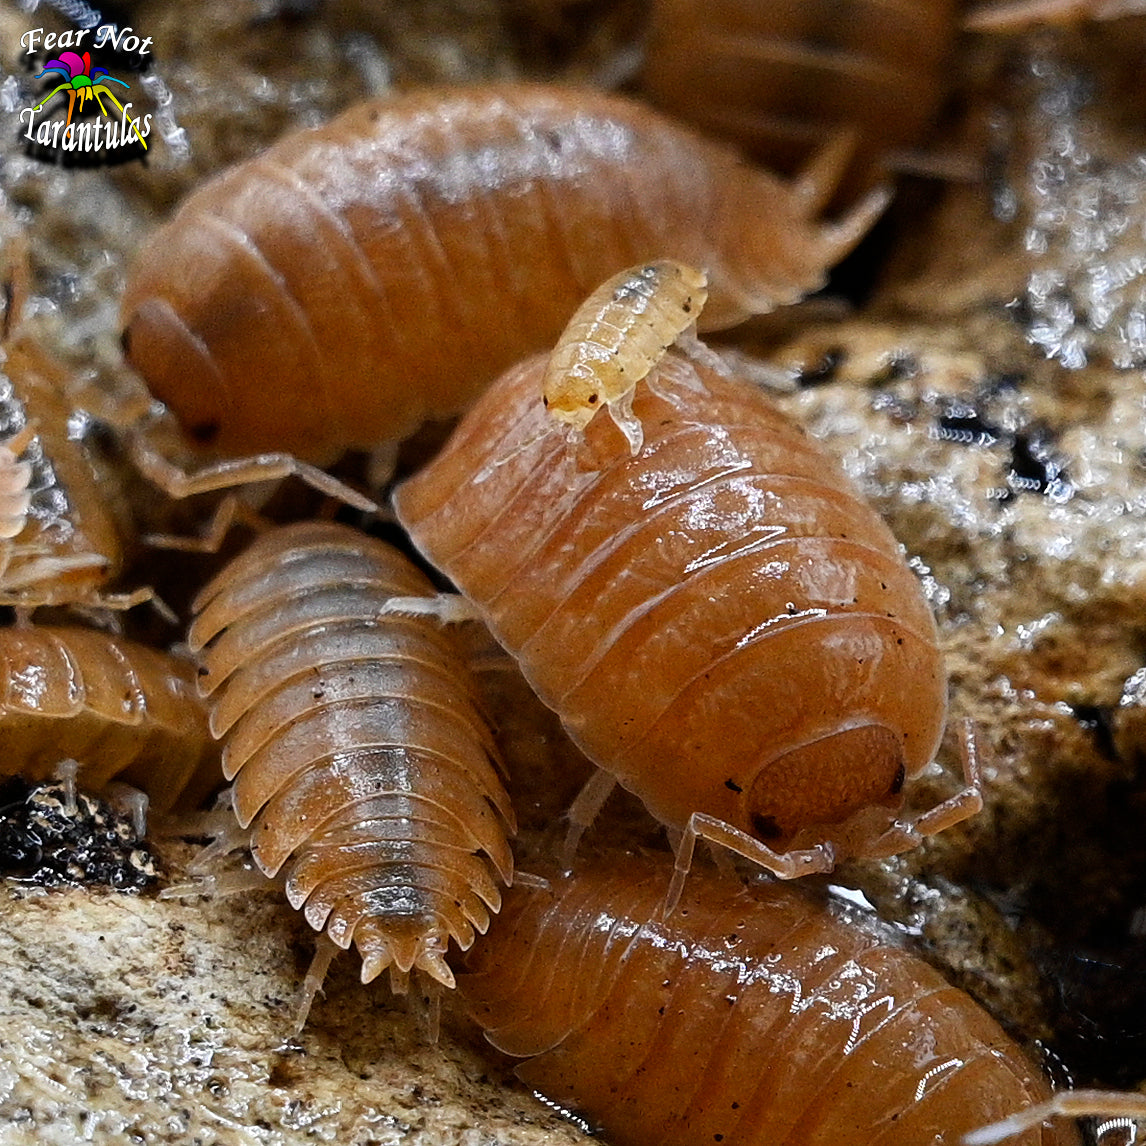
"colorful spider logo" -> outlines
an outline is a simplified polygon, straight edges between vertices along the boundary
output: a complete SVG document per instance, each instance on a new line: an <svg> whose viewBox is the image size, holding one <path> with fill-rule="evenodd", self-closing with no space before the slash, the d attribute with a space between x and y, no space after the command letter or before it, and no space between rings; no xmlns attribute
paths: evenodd
<svg viewBox="0 0 1146 1146"><path fill-rule="evenodd" d="M57 92L68 91L69 105L66 124L70 126L78 94L81 113L87 100L94 97L104 117L108 114L100 96L105 94L127 119L126 111L107 86L105 80L121 84L127 90L130 85L113 77L102 67L92 68L90 53L85 51L82 56L67 50L57 59L50 60L35 78L39 79L53 71L68 78L44 97L32 110L38 112ZM133 120L132 127L145 150L147 145Z"/></svg>

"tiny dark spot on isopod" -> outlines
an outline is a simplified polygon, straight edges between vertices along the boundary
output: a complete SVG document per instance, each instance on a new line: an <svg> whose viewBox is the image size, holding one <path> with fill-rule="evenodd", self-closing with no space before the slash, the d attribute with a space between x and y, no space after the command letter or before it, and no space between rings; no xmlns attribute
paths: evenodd
<svg viewBox="0 0 1146 1146"><path fill-rule="evenodd" d="M901 762L898 767L890 788L890 795L896 795L902 790L905 780L906 774L905 765Z"/></svg>
<svg viewBox="0 0 1146 1146"><path fill-rule="evenodd" d="M758 813L753 815L752 820L753 827L757 835L762 839L774 839L781 835L781 829L774 816L765 816Z"/></svg>
<svg viewBox="0 0 1146 1146"><path fill-rule="evenodd" d="M596 404L599 399L599 395L596 393L590 394L587 400L589 404Z"/></svg>
<svg viewBox="0 0 1146 1146"><path fill-rule="evenodd" d="M736 784L733 778L729 778L724 781L726 787L732 791L739 794L743 791L742 787Z"/></svg>
<svg viewBox="0 0 1146 1146"><path fill-rule="evenodd" d="M217 438L221 428L220 424L216 419L197 423L189 427L188 432L192 439L201 444L209 444Z"/></svg>

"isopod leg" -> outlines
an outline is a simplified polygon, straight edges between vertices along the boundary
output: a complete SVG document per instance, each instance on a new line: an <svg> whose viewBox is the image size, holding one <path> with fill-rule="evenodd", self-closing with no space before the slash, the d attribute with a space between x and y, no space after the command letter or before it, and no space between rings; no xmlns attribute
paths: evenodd
<svg viewBox="0 0 1146 1146"><path fill-rule="evenodd" d="M443 593L430 597L406 596L395 596L388 599L379 611L379 616L392 615L412 615L433 617L443 624L456 624L473 620L481 620L481 614L468 599L458 593Z"/></svg>
<svg viewBox="0 0 1146 1146"><path fill-rule="evenodd" d="M418 989L408 995L408 1009L425 1031L427 1042L431 1045L435 1045L439 1042L440 1030L441 1004L443 987L440 981L430 975L415 972L414 981Z"/></svg>
<svg viewBox="0 0 1146 1146"><path fill-rule="evenodd" d="M862 850L865 858L882 858L902 853L918 846L923 838L941 832L982 810L982 782L977 743L973 723L967 719L961 726L961 752L963 768L964 788L921 815L913 821L896 821Z"/></svg>
<svg viewBox="0 0 1146 1146"><path fill-rule="evenodd" d="M1069 23L1086 17L1089 9L1098 8L1091 0L1019 0L1013 3L992 3L973 8L964 21L964 28L976 31L1001 31L1022 29L1034 23Z"/></svg>
<svg viewBox="0 0 1146 1146"><path fill-rule="evenodd" d="M728 364L719 353L711 348L698 337L694 325L677 337L676 347L692 361L696 362L723 377L732 377L733 373ZM678 365L675 358L671 362L674 368L670 374L668 364L663 365L656 374L670 377L679 384L699 394L706 394L707 390L698 373L685 364ZM650 385L658 395L665 397L650 381ZM675 400L673 405L680 405Z"/></svg>
<svg viewBox="0 0 1146 1146"><path fill-rule="evenodd" d="M147 817L149 805L149 798L147 794L134 786L116 780L105 787L104 792L112 806L131 818L134 831L137 839L141 839L147 834Z"/></svg>
<svg viewBox="0 0 1146 1146"><path fill-rule="evenodd" d="M153 533L142 536L143 543L154 548L186 552L218 553L232 526L238 521L259 532L266 530L270 523L257 512L233 495L227 495L220 501L202 534L197 537Z"/></svg>
<svg viewBox="0 0 1146 1146"><path fill-rule="evenodd" d="M79 763L73 759L64 759L57 763L54 770L54 778L64 787L65 801L65 814L72 817L76 816L78 811L77 798L77 778L79 770Z"/></svg>
<svg viewBox="0 0 1146 1146"><path fill-rule="evenodd" d="M782 853L775 852L760 841L719 819L702 813L692 813L677 845L674 872L662 909L662 917L667 918L675 909L682 893L685 879L691 867L695 843L698 838L723 847L752 861L782 879L792 879L815 873L832 871L835 865L835 849L829 841L804 849L797 849Z"/></svg>
<svg viewBox="0 0 1146 1146"><path fill-rule="evenodd" d="M638 454L643 444L643 427L640 421L634 414L632 408L633 393L631 390L608 403L608 413L617 427L626 438L633 456Z"/></svg>
<svg viewBox="0 0 1146 1146"><path fill-rule="evenodd" d="M339 500L361 511L372 513L380 512L380 507L373 501L317 468L301 461L288 454L271 453L238 459L229 459L209 465L191 474L186 473L163 456L146 442L139 432L129 435L129 450L133 463L146 478L173 498L184 498L196 494L295 476L319 492Z"/></svg>
<svg viewBox="0 0 1146 1146"><path fill-rule="evenodd" d="M1044 1102L1033 1105L1006 1118L966 1134L962 1138L963 1146L990 1146L1020 1133L1056 1116L1075 1117L1089 1116L1105 1118L1124 1117L1139 1119L1146 1118L1146 1096L1140 1093L1094 1090L1061 1091Z"/></svg>
<svg viewBox="0 0 1146 1146"><path fill-rule="evenodd" d="M317 994L321 988L333 959L340 948L323 933L317 936L314 956L296 995L293 1007L293 1019L290 1037L295 1038L300 1034L304 1027Z"/></svg>
<svg viewBox="0 0 1146 1146"><path fill-rule="evenodd" d="M574 858L582 835L595 819L616 785L616 778L608 771L598 768L579 792L567 812L568 827L562 849L561 858L563 872L571 872Z"/></svg>
<svg viewBox="0 0 1146 1146"><path fill-rule="evenodd" d="M793 197L803 204L805 217L814 217L827 203L838 186L845 170L855 151L857 136L856 130L844 128L833 133L827 141L811 158L797 176L791 188Z"/></svg>

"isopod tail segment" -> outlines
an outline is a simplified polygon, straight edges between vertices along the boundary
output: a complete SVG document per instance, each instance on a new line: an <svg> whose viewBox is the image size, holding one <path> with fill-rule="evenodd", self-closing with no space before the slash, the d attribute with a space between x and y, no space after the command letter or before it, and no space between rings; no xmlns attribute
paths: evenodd
<svg viewBox="0 0 1146 1146"><path fill-rule="evenodd" d="M1146 1120L1146 1093L1083 1089L1060 1091L1045 1101L1030 1106L1006 1118L979 1128L962 1136L962 1146L992 1146L1057 1117L1076 1118L1085 1117ZM1102 1137L1101 1133L1096 1136L1096 1141Z"/></svg>

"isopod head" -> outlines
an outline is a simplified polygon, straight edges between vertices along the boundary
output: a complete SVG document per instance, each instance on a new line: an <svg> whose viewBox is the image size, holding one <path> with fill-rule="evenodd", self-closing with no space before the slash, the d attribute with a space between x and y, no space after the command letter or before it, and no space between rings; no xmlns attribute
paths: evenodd
<svg viewBox="0 0 1146 1146"><path fill-rule="evenodd" d="M819 838L828 824L828 835L847 830L849 820L865 808L898 808L907 771L902 737L883 725L868 724L827 733L793 747L762 765L742 797L747 830L771 846L789 846L803 825L817 824Z"/></svg>

